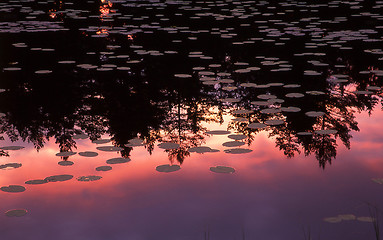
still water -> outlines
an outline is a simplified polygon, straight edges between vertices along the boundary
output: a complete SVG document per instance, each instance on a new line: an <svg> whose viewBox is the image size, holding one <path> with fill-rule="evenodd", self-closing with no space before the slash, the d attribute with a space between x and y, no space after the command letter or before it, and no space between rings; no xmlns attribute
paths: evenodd
<svg viewBox="0 0 383 240"><path fill-rule="evenodd" d="M383 58L381 1L284 2L246 1L90 1L84 2L23 0L0 3L0 200L1 239L11 240L28 239L134 239L337 239L379 239L383 191L382 70Z"/></svg>

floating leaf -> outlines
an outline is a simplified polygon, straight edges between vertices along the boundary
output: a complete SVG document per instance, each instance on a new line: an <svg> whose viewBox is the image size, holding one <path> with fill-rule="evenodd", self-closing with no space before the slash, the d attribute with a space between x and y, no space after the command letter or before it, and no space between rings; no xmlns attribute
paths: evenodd
<svg viewBox="0 0 383 240"><path fill-rule="evenodd" d="M98 139L91 142L97 144L103 144L108 143L112 140L108 139Z"/></svg>
<svg viewBox="0 0 383 240"><path fill-rule="evenodd" d="M39 185L47 183L48 181L44 179L37 179L35 180L29 180L25 182L25 184L34 185Z"/></svg>
<svg viewBox="0 0 383 240"><path fill-rule="evenodd" d="M247 136L242 134L231 134L233 135L229 135L228 138L236 140L242 140L247 138Z"/></svg>
<svg viewBox="0 0 383 240"><path fill-rule="evenodd" d="M8 217L21 217L26 215L27 214L27 210L23 209L12 209L14 210L9 210L5 212L5 215Z"/></svg>
<svg viewBox="0 0 383 240"><path fill-rule="evenodd" d="M48 182L61 182L71 180L73 177L73 175L70 175L64 174L62 175L56 175L50 176L45 178L44 180Z"/></svg>
<svg viewBox="0 0 383 240"><path fill-rule="evenodd" d="M321 111L311 111L307 112L304 114L310 117L319 117L325 115L325 113Z"/></svg>
<svg viewBox="0 0 383 240"><path fill-rule="evenodd" d="M231 133L230 131L222 130L214 130L210 131L207 131L206 134L215 135L226 135Z"/></svg>
<svg viewBox="0 0 383 240"><path fill-rule="evenodd" d="M5 170L9 170L19 168L23 165L20 163L8 163L6 164L0 165L0 169Z"/></svg>
<svg viewBox="0 0 383 240"><path fill-rule="evenodd" d="M59 152L61 153L57 153L56 156L63 157L67 157L75 155L77 152Z"/></svg>
<svg viewBox="0 0 383 240"><path fill-rule="evenodd" d="M126 163L130 161L130 159L128 158L116 157L118 158L112 158L106 161L107 164L117 164Z"/></svg>
<svg viewBox="0 0 383 240"><path fill-rule="evenodd" d="M337 130L328 129L326 130L316 130L315 133L323 135L330 134L336 134L337 132Z"/></svg>
<svg viewBox="0 0 383 240"><path fill-rule="evenodd" d="M6 150L4 151L13 150L20 150L24 148L23 146L3 146L5 147L0 147L1 150Z"/></svg>
<svg viewBox="0 0 383 240"><path fill-rule="evenodd" d="M248 128L255 129L261 129L267 127L267 125L262 123L250 123L248 126Z"/></svg>
<svg viewBox="0 0 383 240"><path fill-rule="evenodd" d="M383 178L372 178L371 180L375 182L375 183L382 184L383 184Z"/></svg>
<svg viewBox="0 0 383 240"><path fill-rule="evenodd" d="M178 165L174 165L164 164L166 165L161 165L156 167L156 171L160 172L164 172L167 173L176 171L180 170L180 166Z"/></svg>
<svg viewBox="0 0 383 240"><path fill-rule="evenodd" d="M205 146L200 146L196 147L193 147L188 149L189 152L203 153L207 152L211 152L213 150L209 147Z"/></svg>
<svg viewBox="0 0 383 240"><path fill-rule="evenodd" d="M236 141L228 141L230 142L226 142L222 144L223 146L228 147L238 147L246 144L244 142Z"/></svg>
<svg viewBox="0 0 383 240"><path fill-rule="evenodd" d="M61 166L70 166L74 164L74 162L70 161L61 161L57 163Z"/></svg>
<svg viewBox="0 0 383 240"><path fill-rule="evenodd" d="M284 120L274 119L276 120L269 120L265 121L265 124L271 126L277 125L281 125L284 124Z"/></svg>
<svg viewBox="0 0 383 240"><path fill-rule="evenodd" d="M89 181L96 181L101 179L102 177L100 176L91 175L87 176L82 176L77 178L78 181L88 182Z"/></svg>
<svg viewBox="0 0 383 240"><path fill-rule="evenodd" d="M338 215L338 219L339 218L343 220L356 220L356 216L352 214L342 214Z"/></svg>
<svg viewBox="0 0 383 240"><path fill-rule="evenodd" d="M0 190L6 192L11 193L15 193L24 192L26 190L25 187L18 185L10 185L8 186L4 186L0 188Z"/></svg>
<svg viewBox="0 0 383 240"><path fill-rule="evenodd" d="M241 154L253 152L252 151L251 149L237 148L233 148L231 149L225 149L224 151L225 153L234 154Z"/></svg>
<svg viewBox="0 0 383 240"><path fill-rule="evenodd" d="M88 135L84 134L77 134L73 136L73 139L87 139L88 137Z"/></svg>
<svg viewBox="0 0 383 240"><path fill-rule="evenodd" d="M342 218L338 217L330 217L322 219L326 222L333 223L338 223L342 221Z"/></svg>
<svg viewBox="0 0 383 240"><path fill-rule="evenodd" d="M158 144L158 147L164 149L169 150L173 149L177 149L181 146L177 143L168 142L165 142Z"/></svg>
<svg viewBox="0 0 383 240"><path fill-rule="evenodd" d="M98 168L97 166L95 170L98 171L108 171L112 170L112 167L108 166L99 166Z"/></svg>
<svg viewBox="0 0 383 240"><path fill-rule="evenodd" d="M96 147L97 150L111 152L121 151L124 149L120 147L110 146L99 146L101 147Z"/></svg>
<svg viewBox="0 0 383 240"><path fill-rule="evenodd" d="M357 220L363 222L374 222L375 220L375 218L364 216L360 217L357 217Z"/></svg>
<svg viewBox="0 0 383 240"><path fill-rule="evenodd" d="M235 171L235 169L231 167L221 166L217 166L215 167L210 167L210 171L217 173L234 173Z"/></svg>
<svg viewBox="0 0 383 240"><path fill-rule="evenodd" d="M97 152L87 151L83 151L85 152L81 152L77 153L81 156L86 157L94 157L98 156L98 153Z"/></svg>

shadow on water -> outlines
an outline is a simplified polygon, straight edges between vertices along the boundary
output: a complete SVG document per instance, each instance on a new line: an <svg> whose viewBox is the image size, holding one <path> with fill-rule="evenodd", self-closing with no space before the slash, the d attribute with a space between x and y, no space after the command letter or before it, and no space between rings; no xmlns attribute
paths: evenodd
<svg viewBox="0 0 383 240"><path fill-rule="evenodd" d="M21 140L33 143L36 149L42 148L48 139L54 138L62 151L69 151L76 148L75 135L86 133L93 141L106 134L111 136L113 145L123 148L121 155L128 157L133 148L126 143L135 138L142 139L148 151L152 152L156 142L174 142L181 146L176 149L167 149L169 160L181 163L190 155L188 148L203 145L207 136L205 123L213 122L224 124L224 114L232 113L234 119L228 123L228 130L246 136L245 142L250 146L257 135L266 130L279 149L288 157L293 157L297 154L314 155L322 168L337 157L337 139L349 149L352 131L359 131L355 114L362 111L371 112L379 104L382 84L382 80L375 71L374 61L361 52L358 42L350 42L351 51L337 51L328 46L308 51L305 44L311 40L307 37L297 38L283 46L270 46L268 42L260 41L255 46L235 46L225 38L215 38L202 33L197 40L190 40L189 35L179 30L174 36L165 32L132 32L117 33L113 26L124 26L122 18L107 22L114 9L107 4L83 5L76 3L69 6L89 11L80 15L100 15L100 18L68 18L61 12L66 5L56 1L45 7L54 15L42 16L40 20L53 20L62 23L66 31L36 33L22 32L1 37L2 49L1 68L18 67L18 71L2 70L0 86L4 90L0 95L0 112L4 113L1 118L0 132L7 135L12 141ZM215 22L217 28L239 28L236 40L243 41L254 36L242 30L235 21L229 26ZM138 9L128 13L136 17L150 13L155 10ZM174 16L163 27L173 27L181 16ZM204 25L197 20L191 23L190 29L200 29ZM159 12L170 16L176 9L170 6ZM24 42L29 48L10 47L17 42ZM253 123L266 123L264 127L256 128L248 127ZM7 21L21 13L8 13ZM262 21L262 16L254 16L251 21ZM254 37L266 37L260 30ZM39 74L38 70L48 70L53 72ZM279 124L272 120L283 120ZM368 91L369 86L377 87ZM368 73L360 73L368 68ZM250 110L244 112L234 110ZM86 28L93 25L94 29Z"/></svg>

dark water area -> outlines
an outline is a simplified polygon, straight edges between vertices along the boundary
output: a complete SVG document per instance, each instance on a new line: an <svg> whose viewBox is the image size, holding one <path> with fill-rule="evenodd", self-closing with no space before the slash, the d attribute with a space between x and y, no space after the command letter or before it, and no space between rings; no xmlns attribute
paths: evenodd
<svg viewBox="0 0 383 240"><path fill-rule="evenodd" d="M382 76L383 52L382 1L143 1L41 1L26 0L0 2L0 186L2 239L258 239L378 239L381 226L383 188Z"/></svg>

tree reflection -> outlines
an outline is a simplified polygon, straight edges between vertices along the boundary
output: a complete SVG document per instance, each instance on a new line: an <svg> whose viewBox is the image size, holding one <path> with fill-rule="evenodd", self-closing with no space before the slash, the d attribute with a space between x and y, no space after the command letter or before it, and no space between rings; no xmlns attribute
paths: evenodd
<svg viewBox="0 0 383 240"><path fill-rule="evenodd" d="M107 21L113 4L108 1L97 1L90 10L98 20L75 21L62 15L66 7L60 0L46 5L52 12L61 12L53 20L63 21L69 32L47 34L44 38L23 35L3 40L7 43L22 40L31 46L42 45L56 50L51 54L24 52L4 47L1 69L9 66L16 59L21 70L13 72L5 71L1 72L0 88L5 89L0 95L0 112L4 113L0 120L0 133L8 136L11 141L21 140L33 143L38 151L50 138L54 138L61 152L76 149L76 135L85 134L93 141L106 135L110 136L113 145L123 148L121 155L128 158L133 148L128 141L140 138L148 152L152 154L157 142L171 142L180 144L180 148L167 150L169 161L182 163L190 154L187 149L205 144L206 130L205 124L211 122L223 124L225 113L240 109L253 110L249 113L232 115L239 118L228 122L228 129L248 136L244 141L250 146L260 132L267 131L279 149L289 158L302 152L306 155L314 154L322 169L337 156L337 139L349 149L353 131L360 131L354 114L361 111L371 112L381 99L381 92L363 93L369 86L383 86L383 80L375 75L377 69L370 63L344 56L344 70L334 70L331 65L339 64L338 56L328 56L321 60L330 62L330 66L322 69L322 76L302 78L304 70L310 67L307 62L294 59L294 67L286 73L275 71L266 64L258 71L238 72L239 67L248 64L259 65L254 56L265 53L290 59L294 53L287 48L283 52L261 47L238 52L225 49L225 39L214 43L215 47L208 41L192 44L180 34L179 45L169 45L170 37L161 33L154 37L132 33L119 35L115 33L127 26ZM285 84L294 83L302 86L296 91L306 94L304 98L288 98L286 94L295 91L267 84L279 82ZM248 123L262 123L273 119L284 119L284 124L260 129L250 129ZM279 101L270 101L266 106L253 104L261 94L274 95ZM261 112L267 108L278 110L292 106L301 108L300 112L277 111L273 113ZM203 53L199 59L188 55L196 49L216 60L214 67L208 67L212 62ZM334 81L333 74L347 75L347 82ZM310 111L324 112L323 116L309 117L305 114ZM39 75L34 71L43 69L53 70L51 74ZM87 28L91 22L98 31L93 36ZM318 134L316 130L336 130L335 134ZM197 66L209 72L204 74L190 70ZM191 74L190 78L176 78L177 73ZM88 4L76 3L76 7L88 10ZM359 72L367 68L371 72L362 77ZM169 48L176 49L175 54L164 54ZM73 64L58 63L66 59L73 60ZM210 83L204 82L202 78L210 78ZM5 151L0 151L0 155L7 155ZM259 85L254 87L243 83Z"/></svg>

